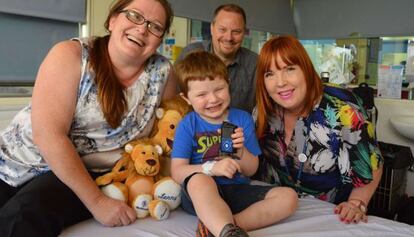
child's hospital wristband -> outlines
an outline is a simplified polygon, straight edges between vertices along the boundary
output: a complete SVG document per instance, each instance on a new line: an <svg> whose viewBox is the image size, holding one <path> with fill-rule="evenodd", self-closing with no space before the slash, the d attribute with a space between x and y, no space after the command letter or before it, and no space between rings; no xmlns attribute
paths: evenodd
<svg viewBox="0 0 414 237"><path fill-rule="evenodd" d="M202 172L207 175L212 176L213 176L212 169L215 164L218 161L208 161L203 164L202 165Z"/></svg>

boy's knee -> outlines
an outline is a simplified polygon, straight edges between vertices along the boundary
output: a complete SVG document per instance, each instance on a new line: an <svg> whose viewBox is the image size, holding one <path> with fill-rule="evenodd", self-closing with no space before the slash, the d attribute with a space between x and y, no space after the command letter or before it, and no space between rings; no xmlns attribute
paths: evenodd
<svg viewBox="0 0 414 237"><path fill-rule="evenodd" d="M200 187L204 187L207 185L217 185L212 177L202 173L198 173L194 175L193 175L187 183L187 191L190 192L191 192L191 190L199 189Z"/></svg>
<svg viewBox="0 0 414 237"><path fill-rule="evenodd" d="M279 204L283 202L285 207L287 207L293 211L297 208L298 202L298 196L296 192L291 188L287 187L279 187L271 189L268 193L267 192L266 199L273 199Z"/></svg>
<svg viewBox="0 0 414 237"><path fill-rule="evenodd" d="M269 190L270 191L266 194L266 198L272 198L281 197L285 197L283 198L289 197L293 199L298 198L298 196L296 192L292 188L286 187L276 187Z"/></svg>

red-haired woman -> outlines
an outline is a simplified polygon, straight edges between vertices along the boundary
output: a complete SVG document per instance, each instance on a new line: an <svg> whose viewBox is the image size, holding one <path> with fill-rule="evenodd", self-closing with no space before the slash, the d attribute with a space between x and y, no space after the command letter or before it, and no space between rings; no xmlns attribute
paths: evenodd
<svg viewBox="0 0 414 237"><path fill-rule="evenodd" d="M367 221L366 210L367 205L379 183L382 171L382 158L374 134L374 129L371 123L366 120L366 112L362 109L361 100L347 90L331 85L323 85L311 62L304 48L296 38L289 36L283 36L271 39L263 47L259 56L257 68L257 105L255 113L257 117L257 133L260 140L263 153L262 162L256 177L270 183L277 183L295 188L300 195L308 195L337 204L334 212L338 214L341 221L347 223L363 221Z"/></svg>

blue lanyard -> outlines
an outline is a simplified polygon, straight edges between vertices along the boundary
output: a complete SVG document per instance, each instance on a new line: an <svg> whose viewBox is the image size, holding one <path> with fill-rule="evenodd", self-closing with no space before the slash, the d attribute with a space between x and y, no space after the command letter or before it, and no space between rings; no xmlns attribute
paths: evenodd
<svg viewBox="0 0 414 237"><path fill-rule="evenodd" d="M300 153L299 155L299 159L300 163L299 168L296 179L295 188L297 193L298 192L299 194L299 189L301 181L302 171L303 173L304 164L307 160L306 154L308 142L307 144L307 139L309 136L310 129L310 125L306 123L306 131L304 144L301 155ZM288 164L286 160L287 147L286 146L286 150L284 153L283 158L285 162L285 170L288 176L289 180L291 180L293 179L289 171ZM294 165L294 161L292 161L292 168Z"/></svg>

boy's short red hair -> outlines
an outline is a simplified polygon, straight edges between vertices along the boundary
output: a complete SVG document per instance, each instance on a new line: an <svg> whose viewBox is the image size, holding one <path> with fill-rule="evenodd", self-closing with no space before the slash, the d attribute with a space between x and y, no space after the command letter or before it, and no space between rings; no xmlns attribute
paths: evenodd
<svg viewBox="0 0 414 237"><path fill-rule="evenodd" d="M175 66L175 74L180 88L180 92L187 96L188 90L188 82L196 80L202 81L207 78L211 80L217 77L221 77L229 83L227 68L226 66L219 57L211 53L204 51L196 51L189 54L182 60L178 62Z"/></svg>

